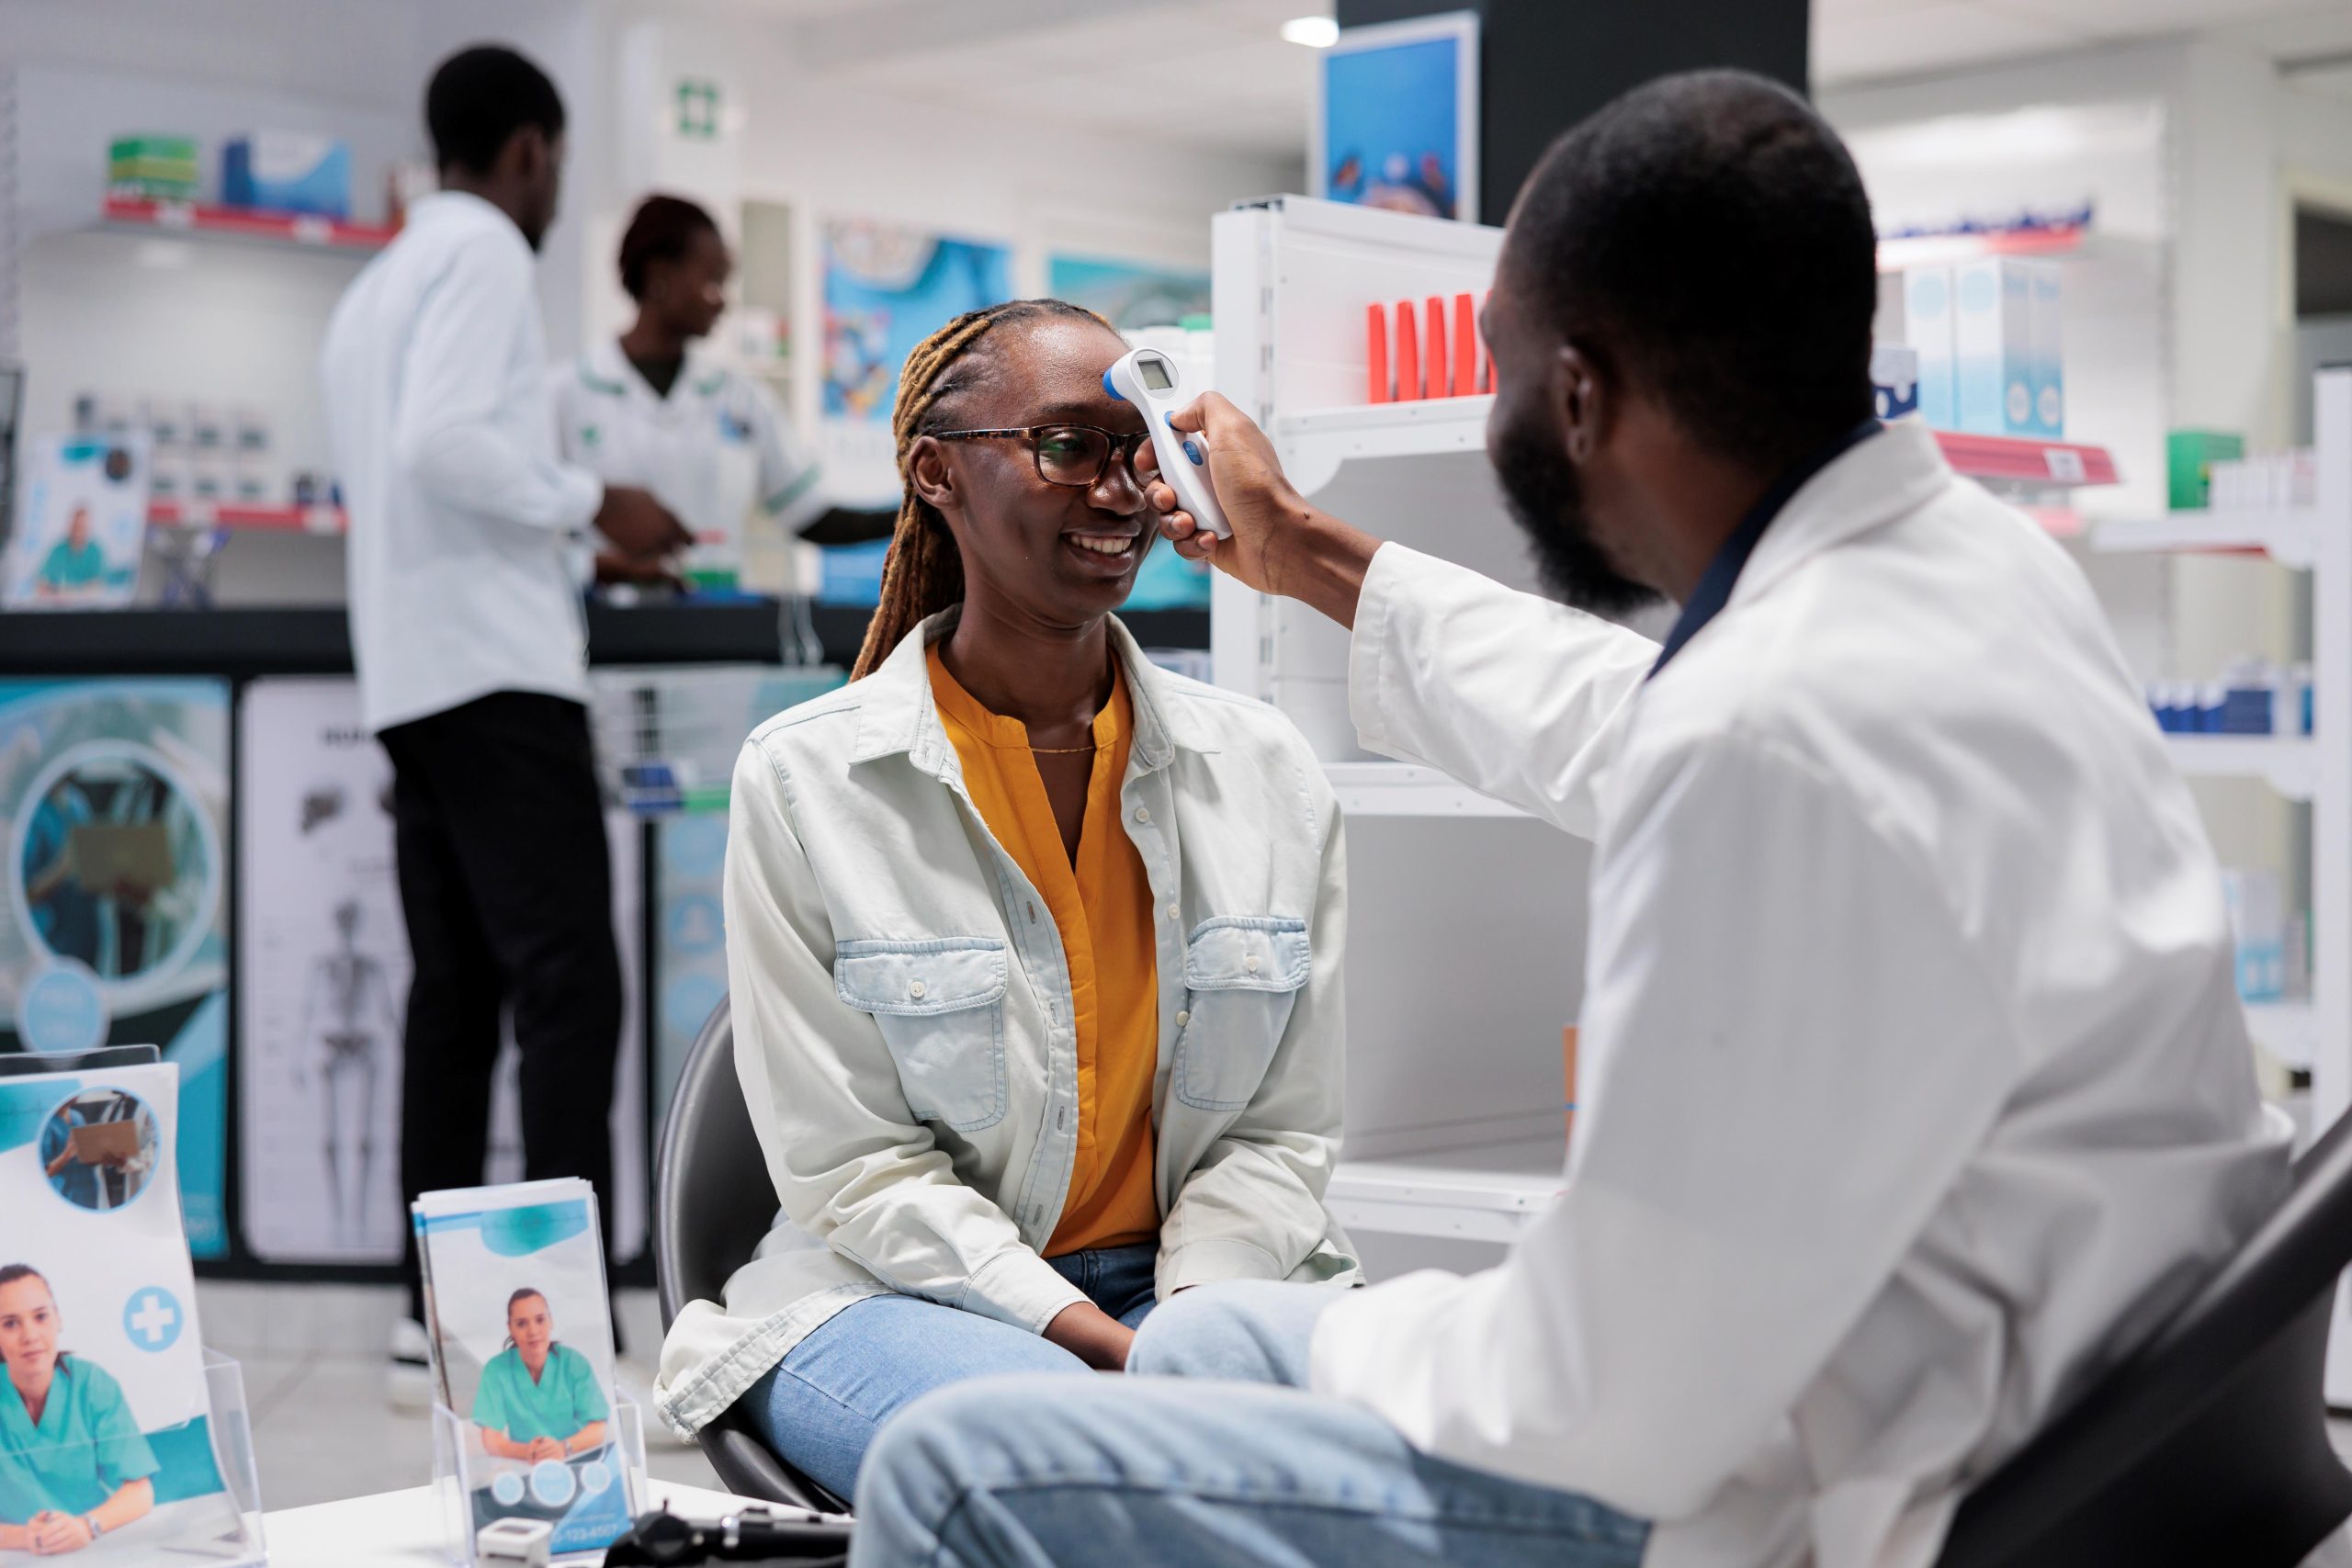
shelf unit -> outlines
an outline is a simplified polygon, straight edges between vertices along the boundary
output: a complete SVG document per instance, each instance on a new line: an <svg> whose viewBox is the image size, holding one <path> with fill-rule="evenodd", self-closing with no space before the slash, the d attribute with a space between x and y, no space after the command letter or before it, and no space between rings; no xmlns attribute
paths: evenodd
<svg viewBox="0 0 2352 1568"><path fill-rule="evenodd" d="M2244 777L2262 779L2283 797L2299 802L2312 801L2318 784L2319 749L2312 737L2167 734L2166 743L2177 767L2187 777Z"/></svg>
<svg viewBox="0 0 2352 1568"><path fill-rule="evenodd" d="M2352 1105L2352 370L2330 370L2315 379L2314 423L2318 465L2317 501L2312 505L2177 513L2154 519L2102 523L2091 531L2092 548L2108 552L2257 553L2311 576L2314 733L2309 738L2171 737L2169 748L2186 773L2259 777L2290 798L2308 801L2311 808L2311 995L2307 1001L2249 1006L2248 1030L2272 1055L2311 1074L2313 1127L2325 1128ZM2329 1346L2325 1390L2331 1404L2352 1404L2352 1336L2337 1335ZM2339 1303L2352 1306L2352 1295L2340 1289Z"/></svg>
<svg viewBox="0 0 2352 1568"><path fill-rule="evenodd" d="M226 527L233 530L338 536L346 532L347 519L342 508L325 504L252 504L241 502L192 500L185 502L159 501L152 502L147 513L149 526Z"/></svg>
<svg viewBox="0 0 2352 1568"><path fill-rule="evenodd" d="M1327 1202L1342 1225L1361 1232L1510 1244L1530 1226L1564 1188L1565 1136L1521 1140L1374 1159L1343 1160L1327 1189Z"/></svg>
<svg viewBox="0 0 2352 1568"><path fill-rule="evenodd" d="M1348 1148L1327 1195L1342 1225L1410 1253L1419 1240L1506 1245L1546 1208L1562 1185L1566 1143L1556 1107L1566 1099L1559 1032L1578 1009L1586 848L1520 810L1427 767L1372 757L1360 750L1347 706L1347 634L1296 606L1266 599L1220 576L1213 587L1211 638L1217 681L1282 706L1314 743L1350 827ZM1213 229L1217 386L1261 421L1299 489L1391 538L1531 588L1533 573L1486 470L1485 431L1491 396L1348 407L1364 386L1363 302L1486 290L1499 250L1499 230L1291 197L1221 214ZM1427 976L1477 967L1476 984L1432 988Z"/></svg>
<svg viewBox="0 0 2352 1568"><path fill-rule="evenodd" d="M1492 394L1476 396L1326 408L1275 417L1272 434L1299 488L1311 493L1328 484L1345 463L1368 458L1482 453ZM2055 494L2117 482L2119 473L2112 455L2103 446L1937 430L1935 437L1954 471L2004 491Z"/></svg>
<svg viewBox="0 0 2352 1568"><path fill-rule="evenodd" d="M395 229L308 215L198 204L108 197L102 207L101 222L106 228L153 231L169 236L266 243L339 252L371 254L387 246L398 232Z"/></svg>

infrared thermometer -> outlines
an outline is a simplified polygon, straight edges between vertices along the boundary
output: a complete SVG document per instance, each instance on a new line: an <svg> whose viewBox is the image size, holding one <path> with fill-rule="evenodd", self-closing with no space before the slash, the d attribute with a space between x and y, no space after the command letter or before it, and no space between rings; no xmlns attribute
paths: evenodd
<svg viewBox="0 0 2352 1568"><path fill-rule="evenodd" d="M1202 435L1176 431L1167 420L1191 400L1182 388L1175 364L1161 351L1147 347L1131 350L1104 372L1103 386L1110 394L1133 404L1143 413L1159 461L1159 471L1199 527L1222 538L1232 538L1232 530L1216 498L1206 466L1207 451Z"/></svg>

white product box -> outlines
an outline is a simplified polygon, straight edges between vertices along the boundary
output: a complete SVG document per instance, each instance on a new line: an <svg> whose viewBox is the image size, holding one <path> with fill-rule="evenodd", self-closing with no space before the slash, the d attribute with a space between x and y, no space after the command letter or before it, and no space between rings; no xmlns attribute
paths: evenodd
<svg viewBox="0 0 2352 1568"><path fill-rule="evenodd" d="M1873 385L1875 415L1883 421L1918 413L1919 410L1918 355L1913 347L1898 344L1874 344L1871 359L1871 375Z"/></svg>
<svg viewBox="0 0 2352 1568"><path fill-rule="evenodd" d="M2033 372L2033 429L2037 434L2055 439L2064 438L2064 320L2062 270L2056 262L2031 263L2029 274Z"/></svg>
<svg viewBox="0 0 2352 1568"><path fill-rule="evenodd" d="M2002 435L2029 435L2036 434L2031 283L2027 265L2003 258L1987 258L1959 264L1954 269L1953 335L1958 428L1972 433Z"/></svg>
<svg viewBox="0 0 2352 1568"><path fill-rule="evenodd" d="M1917 355L1918 415L1930 428L1957 429L1953 291L1953 269L1948 265L1925 265L1905 271L1905 337Z"/></svg>

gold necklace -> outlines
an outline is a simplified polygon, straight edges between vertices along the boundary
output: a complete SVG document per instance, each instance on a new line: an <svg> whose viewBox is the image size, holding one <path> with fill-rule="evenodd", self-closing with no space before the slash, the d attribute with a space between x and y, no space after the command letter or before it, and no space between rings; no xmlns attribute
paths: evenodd
<svg viewBox="0 0 2352 1568"><path fill-rule="evenodd" d="M1032 746L1028 749L1035 755L1070 755L1090 753L1097 750L1096 746L1091 744L1086 746L1069 748L1047 748Z"/></svg>

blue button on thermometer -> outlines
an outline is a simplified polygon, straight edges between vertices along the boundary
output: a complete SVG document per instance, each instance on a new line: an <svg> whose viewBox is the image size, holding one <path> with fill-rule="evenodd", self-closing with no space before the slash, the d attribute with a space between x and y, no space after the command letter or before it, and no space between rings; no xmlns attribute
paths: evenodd
<svg viewBox="0 0 2352 1568"><path fill-rule="evenodd" d="M1174 430L1168 418L1191 400L1182 389L1176 367L1167 355L1152 348L1137 348L1122 356L1103 375L1104 389L1114 396L1132 403L1143 412L1162 459L1160 474L1175 491L1181 505L1202 529L1228 539L1233 532L1216 498L1205 466L1206 451L1202 437ZM1168 461L1172 452L1180 452L1189 462Z"/></svg>

